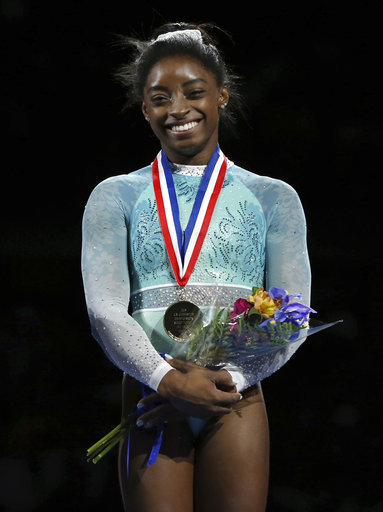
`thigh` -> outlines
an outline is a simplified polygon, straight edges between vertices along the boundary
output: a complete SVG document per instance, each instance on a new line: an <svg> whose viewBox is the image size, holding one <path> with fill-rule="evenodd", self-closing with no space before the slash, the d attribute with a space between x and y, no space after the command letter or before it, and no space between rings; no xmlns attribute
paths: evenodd
<svg viewBox="0 0 383 512"><path fill-rule="evenodd" d="M265 512L268 490L269 460L269 436L267 416L264 402L260 386L256 386L244 394L244 398L233 409L231 413L209 423L202 433L196 446L195 463L195 485L194 489L195 507L196 512L205 512L213 510L221 512Z"/></svg>
<svg viewBox="0 0 383 512"><path fill-rule="evenodd" d="M129 462L129 477L127 473L127 450L126 441L121 443L119 460L120 472L120 483L125 509L130 512L193 512L193 489L194 455L193 439L187 427L179 423L166 426L164 433L160 451L156 462L148 467L148 459L155 437L154 432L148 432L136 431L131 434Z"/></svg>
<svg viewBox="0 0 383 512"><path fill-rule="evenodd" d="M147 463L157 432L153 429L148 430L133 428L130 435L129 461L127 465L127 439L120 443L119 460L119 470L120 486L125 510L131 512L193 512L194 439L185 420L165 425L160 450L156 462L148 467ZM140 397L135 391L135 387L125 381L124 385L123 402L125 406L123 410L123 420L126 415L126 409L130 410Z"/></svg>

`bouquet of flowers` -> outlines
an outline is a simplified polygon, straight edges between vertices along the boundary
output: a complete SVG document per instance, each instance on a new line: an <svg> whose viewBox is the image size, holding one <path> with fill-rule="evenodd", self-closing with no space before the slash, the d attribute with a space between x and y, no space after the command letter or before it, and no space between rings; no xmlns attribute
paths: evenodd
<svg viewBox="0 0 383 512"><path fill-rule="evenodd" d="M231 364L245 370L257 382L271 375L287 362L307 336L336 324L342 320L329 323L319 323L314 326L309 317L315 310L299 302L302 296L296 293L289 293L285 290L277 287L271 287L268 292L262 287L253 287L251 295L236 300L233 307L223 308L216 304L209 309L208 321L203 322L202 315L197 316L194 322L188 326L185 336L187 342L175 344L170 356L194 362L202 366L217 368ZM88 461L97 462L125 436L124 428L120 424L88 450Z"/></svg>
<svg viewBox="0 0 383 512"><path fill-rule="evenodd" d="M176 358L192 361L202 366L218 368L228 364L245 368L259 381L271 375L285 363L309 335L332 326L341 321L326 323L310 320L310 314L316 314L315 310L299 302L302 296L296 293L290 293L282 288L272 287L267 291L262 287L254 287L251 295L236 300L233 307L223 308L215 305L210 313L210 321L204 324L200 318L190 327L186 343L178 343L171 355Z"/></svg>

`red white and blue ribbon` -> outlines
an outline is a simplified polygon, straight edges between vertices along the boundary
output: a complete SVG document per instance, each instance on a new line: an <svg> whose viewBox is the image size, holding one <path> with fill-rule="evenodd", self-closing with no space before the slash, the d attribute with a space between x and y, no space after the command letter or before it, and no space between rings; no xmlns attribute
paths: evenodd
<svg viewBox="0 0 383 512"><path fill-rule="evenodd" d="M153 182L161 228L172 268L178 284L185 286L189 279L197 261L213 214L216 203L224 181L227 165L227 160L225 156L217 145L204 173L187 226L183 235L180 223L179 209L171 169L165 153L161 150L154 161L152 167Z"/></svg>

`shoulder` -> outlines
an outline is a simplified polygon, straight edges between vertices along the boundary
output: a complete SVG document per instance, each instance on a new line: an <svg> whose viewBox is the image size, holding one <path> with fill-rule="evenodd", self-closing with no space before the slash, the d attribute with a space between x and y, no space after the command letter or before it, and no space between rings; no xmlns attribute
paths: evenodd
<svg viewBox="0 0 383 512"><path fill-rule="evenodd" d="M292 215L302 217L304 214L302 203L297 191L289 184L286 181L255 173L235 165L230 168L236 178L242 182L244 186L248 188L256 199L261 205L265 216L269 225L275 219L282 219L291 218Z"/></svg>
<svg viewBox="0 0 383 512"><path fill-rule="evenodd" d="M136 203L137 199L145 188L149 186L151 182L151 166L147 166L127 174L122 174L111 176L101 181L94 187L89 196L85 206L85 216L94 217L95 213L98 215L121 215L129 217Z"/></svg>
<svg viewBox="0 0 383 512"><path fill-rule="evenodd" d="M121 187L131 187L140 186L147 181L151 180L151 166L147 166L140 169L131 172L126 174L122 174L114 175L104 179L95 186L94 190L103 190L118 189Z"/></svg>
<svg viewBox="0 0 383 512"><path fill-rule="evenodd" d="M229 169L237 179L241 181L257 195L262 194L266 194L294 196L298 195L295 189L288 183L282 180L247 170L235 164L232 164Z"/></svg>
<svg viewBox="0 0 383 512"><path fill-rule="evenodd" d="M128 195L135 195L147 185L151 182L151 165L139 169L126 174L120 174L108 177L99 182L93 189L91 192L90 197L102 197L105 199L116 199L124 197Z"/></svg>

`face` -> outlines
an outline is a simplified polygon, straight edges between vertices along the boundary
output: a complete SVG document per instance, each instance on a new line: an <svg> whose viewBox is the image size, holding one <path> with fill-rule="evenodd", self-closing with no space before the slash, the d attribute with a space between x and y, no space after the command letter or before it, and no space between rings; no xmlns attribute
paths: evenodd
<svg viewBox="0 0 383 512"><path fill-rule="evenodd" d="M218 87L215 75L204 67L198 60L187 56L175 56L162 59L153 66L147 78L143 93L143 112L169 160L175 163L201 165L207 164L211 157L218 142L219 107L226 104L228 100L228 93L226 87Z"/></svg>

